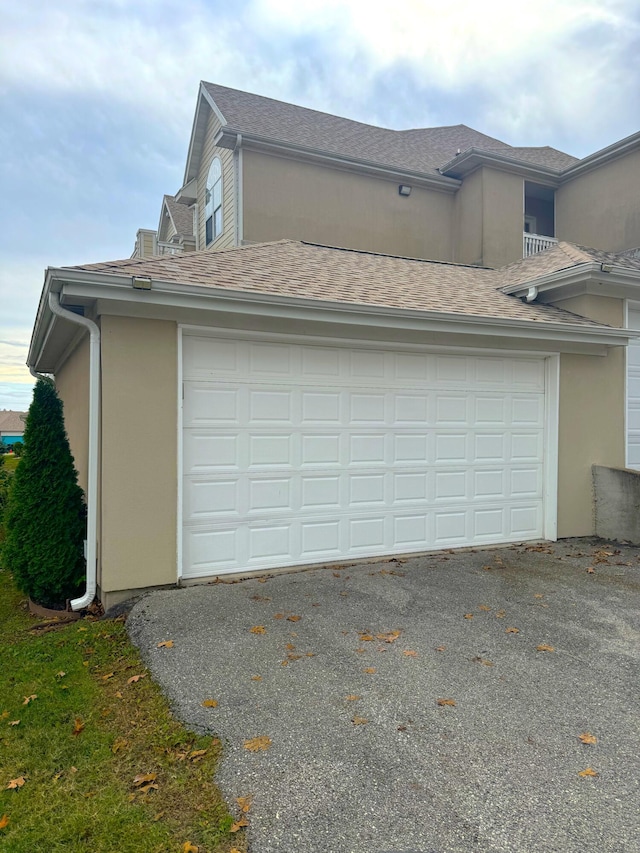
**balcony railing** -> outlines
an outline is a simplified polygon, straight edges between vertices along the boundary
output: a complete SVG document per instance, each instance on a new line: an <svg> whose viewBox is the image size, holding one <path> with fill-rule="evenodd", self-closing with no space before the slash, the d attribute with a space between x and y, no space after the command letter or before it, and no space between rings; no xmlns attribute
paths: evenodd
<svg viewBox="0 0 640 853"><path fill-rule="evenodd" d="M162 241L157 241L157 247L156 249L157 255L169 255L182 254L183 251L181 246L175 243Z"/></svg>
<svg viewBox="0 0 640 853"><path fill-rule="evenodd" d="M523 236L523 257L525 258L545 250L553 246L558 242L557 238L530 233L525 232Z"/></svg>

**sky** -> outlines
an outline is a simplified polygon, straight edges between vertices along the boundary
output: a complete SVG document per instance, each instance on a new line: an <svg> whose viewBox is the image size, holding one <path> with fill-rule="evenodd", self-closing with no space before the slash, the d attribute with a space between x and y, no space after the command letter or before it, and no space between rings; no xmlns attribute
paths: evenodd
<svg viewBox="0 0 640 853"><path fill-rule="evenodd" d="M580 158L640 130L640 4L635 0L539 0L529 5L506 0L398 0L385 4L362 0L162 0L4 0L0 38L0 409L27 410L33 381L24 363L46 268L130 257L137 228L157 228L163 193L174 193L181 187L199 83L202 79L396 130L463 123L513 145L551 145Z"/></svg>

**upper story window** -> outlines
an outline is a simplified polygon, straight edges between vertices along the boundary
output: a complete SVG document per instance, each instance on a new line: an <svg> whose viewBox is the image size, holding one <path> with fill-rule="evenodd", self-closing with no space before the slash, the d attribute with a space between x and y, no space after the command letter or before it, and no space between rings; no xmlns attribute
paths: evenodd
<svg viewBox="0 0 640 853"><path fill-rule="evenodd" d="M223 229L222 206L222 169L220 159L216 157L212 161L207 178L205 202L205 241L207 246L214 242L220 235Z"/></svg>

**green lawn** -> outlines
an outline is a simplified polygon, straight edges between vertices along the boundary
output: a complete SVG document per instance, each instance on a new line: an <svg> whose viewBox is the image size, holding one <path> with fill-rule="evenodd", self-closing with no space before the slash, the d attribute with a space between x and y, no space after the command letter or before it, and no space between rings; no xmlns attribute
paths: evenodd
<svg viewBox="0 0 640 853"><path fill-rule="evenodd" d="M221 749L218 739L193 735L174 720L165 701L128 640L122 621L80 621L66 626L48 625L30 616L7 571L0 570L0 849L9 853L33 853L37 851L73 853L170 853L227 853L246 849L242 830L230 833L233 821L212 780ZM133 779L153 773L147 781Z"/></svg>
<svg viewBox="0 0 640 853"><path fill-rule="evenodd" d="M18 465L21 457L6 454L4 457L6 470L12 473L14 472Z"/></svg>

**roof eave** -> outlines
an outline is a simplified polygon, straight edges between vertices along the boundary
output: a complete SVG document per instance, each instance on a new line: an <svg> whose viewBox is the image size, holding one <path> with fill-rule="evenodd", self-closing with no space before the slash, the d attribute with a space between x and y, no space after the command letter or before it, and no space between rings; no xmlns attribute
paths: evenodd
<svg viewBox="0 0 640 853"><path fill-rule="evenodd" d="M219 132L213 141L216 146L233 150L240 144L244 147L253 147L319 162L329 163L344 169L357 170L372 174L383 175L400 179L409 179L420 184L435 187L443 191L455 192L461 186L461 181L435 172L432 173L408 169L397 166L356 158L352 158L313 148L293 144L271 138L248 133L225 126Z"/></svg>
<svg viewBox="0 0 640 853"><path fill-rule="evenodd" d="M631 269L594 261L595 262L581 264L529 279L523 282L501 288L505 294L524 298L532 287L537 289L539 295L545 294L548 299L555 296L568 294L579 285L583 285L582 292L608 291L613 295L633 297L637 299L640 294L640 270Z"/></svg>
<svg viewBox="0 0 640 853"><path fill-rule="evenodd" d="M457 156L440 168L442 174L461 180L472 171L483 165L492 166L505 170L514 171L526 178L530 178L555 186L559 185L560 174L558 170L536 165L520 159L476 148L471 148Z"/></svg>
<svg viewBox="0 0 640 853"><path fill-rule="evenodd" d="M207 110L202 108L204 104L215 113L223 127L228 123L206 87L204 81L200 81L196 110L192 128L183 183L184 188L197 175L202 154L204 138L206 132Z"/></svg>
<svg viewBox="0 0 640 853"><path fill-rule="evenodd" d="M507 338L520 341L527 339L539 341L576 343L602 347L625 345L634 333L601 325L587 325L472 315L391 307L379 305L330 301L202 286L164 279L153 279L151 291L133 289L131 275L59 268L48 270L43 295L45 310L38 315L33 340L40 340L44 331L37 333L38 325L44 330L48 312L45 290L60 291L71 299L116 300L126 303L144 302L149 307L194 308L255 316L258 305L260 315L293 319L315 319L327 322L398 328L408 328L446 333Z"/></svg>
<svg viewBox="0 0 640 853"><path fill-rule="evenodd" d="M578 175L599 167L609 161L625 155L629 152L640 148L640 131L639 131L600 150L582 159L575 164L564 170L561 174L562 180L570 179Z"/></svg>

